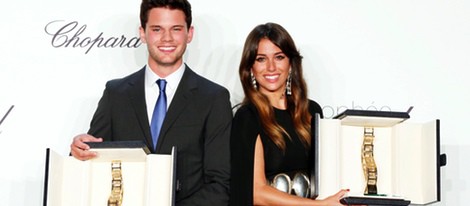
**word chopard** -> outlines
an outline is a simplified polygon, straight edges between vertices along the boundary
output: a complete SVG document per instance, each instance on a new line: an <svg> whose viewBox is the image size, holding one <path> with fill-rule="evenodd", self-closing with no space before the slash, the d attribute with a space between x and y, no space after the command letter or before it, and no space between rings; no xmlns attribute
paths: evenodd
<svg viewBox="0 0 470 206"><path fill-rule="evenodd" d="M87 27L86 23L80 26L77 21L72 21L68 23L62 20L55 20L47 23L44 29L46 33L52 37L51 41L51 45L56 48L66 47L79 48L85 48L86 50L85 54L88 54L92 48L96 47L99 48L105 47L103 48L138 48L142 43L138 37L127 37L124 35L108 37L103 37L103 32L99 33L96 37L85 36L84 33Z"/></svg>

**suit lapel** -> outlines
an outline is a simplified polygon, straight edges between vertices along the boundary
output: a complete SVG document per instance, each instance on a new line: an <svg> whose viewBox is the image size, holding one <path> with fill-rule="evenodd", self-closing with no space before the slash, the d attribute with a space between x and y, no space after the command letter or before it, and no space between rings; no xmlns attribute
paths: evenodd
<svg viewBox="0 0 470 206"><path fill-rule="evenodd" d="M150 129L148 121L148 116L146 107L145 94L145 87L144 83L145 79L145 67L138 71L133 78L129 80L128 85L129 85L128 89L128 93L131 104L134 110L139 123L141 128L144 133L144 140L147 145L149 149L153 150L152 137L151 139Z"/></svg>
<svg viewBox="0 0 470 206"><path fill-rule="evenodd" d="M158 142L157 151L159 151L166 137L167 138L172 138L165 136L168 130L174 123L180 115L184 112L186 107L192 98L193 93L197 88L197 82L196 78L197 74L192 71L187 65L185 71L179 84L172 101L169 107L162 126Z"/></svg>

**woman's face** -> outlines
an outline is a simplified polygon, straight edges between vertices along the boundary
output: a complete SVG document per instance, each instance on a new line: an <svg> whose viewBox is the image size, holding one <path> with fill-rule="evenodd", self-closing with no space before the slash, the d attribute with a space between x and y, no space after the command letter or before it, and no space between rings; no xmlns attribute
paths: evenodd
<svg viewBox="0 0 470 206"><path fill-rule="evenodd" d="M290 67L289 58L283 53L281 49L274 44L267 38L263 38L259 43L258 48L257 55L254 63L252 67L252 71L255 78L258 83L258 87L260 92L266 95L275 94L283 94L285 91L286 83Z"/></svg>

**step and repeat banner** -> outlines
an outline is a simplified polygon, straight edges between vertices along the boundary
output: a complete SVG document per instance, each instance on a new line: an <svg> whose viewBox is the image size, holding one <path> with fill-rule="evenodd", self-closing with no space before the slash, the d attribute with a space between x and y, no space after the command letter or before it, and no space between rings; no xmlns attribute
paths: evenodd
<svg viewBox="0 0 470 206"><path fill-rule="evenodd" d="M242 102L243 93L238 77L238 66L245 37L256 25L273 21L284 26L293 37L303 57L304 71L310 98L321 103L326 118L331 118L346 109L360 109L390 111L406 111L412 106L410 121L421 122L441 119L441 150L448 155L448 165L442 169L442 202L434 205L463 205L470 190L469 164L470 142L466 121L470 114L470 82L467 77L470 63L470 2L461 0L415 0L360 0L356 1L338 0L333 1L303 0L289 2L277 0L242 1L192 0L195 35L185 55L185 61L196 72L226 87L231 93L232 105ZM24 0L1 5L0 62L0 165L0 205L42 205L46 147L68 155L70 142L75 135L86 132L92 116L107 80L125 76L145 66L147 58L146 46L138 38L140 1L85 0L81 1L47 0L42 1Z"/></svg>

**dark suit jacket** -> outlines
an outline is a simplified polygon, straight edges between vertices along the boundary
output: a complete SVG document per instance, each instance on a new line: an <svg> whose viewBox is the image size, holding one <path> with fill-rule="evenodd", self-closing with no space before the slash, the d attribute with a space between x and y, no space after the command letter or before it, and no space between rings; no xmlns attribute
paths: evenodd
<svg viewBox="0 0 470 206"><path fill-rule="evenodd" d="M229 142L232 114L228 90L198 75L187 66L166 115L159 138L157 149L151 153L170 154L173 146L177 146L177 180L176 205L197 205L212 206L227 205L229 196L230 160ZM105 141L144 140L149 148L153 148L145 99L144 85L145 67L140 70L126 77L109 81L100 100L92 120L88 134L98 137L102 137Z"/></svg>

